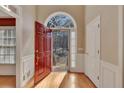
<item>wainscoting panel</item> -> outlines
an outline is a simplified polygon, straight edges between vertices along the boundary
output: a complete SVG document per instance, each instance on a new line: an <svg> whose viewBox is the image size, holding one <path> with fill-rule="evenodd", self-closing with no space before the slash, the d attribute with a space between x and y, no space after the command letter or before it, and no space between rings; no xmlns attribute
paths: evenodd
<svg viewBox="0 0 124 93"><path fill-rule="evenodd" d="M100 87L103 88L114 88L118 87L119 80L118 79L119 75L118 74L118 70L119 72L118 66L108 63L110 62L101 61L101 67L100 71L101 69L100 73L101 71L100 76Z"/></svg>
<svg viewBox="0 0 124 93"><path fill-rule="evenodd" d="M26 86L24 85L33 77L34 73L34 55L28 55L30 56L26 56L22 58L23 67L23 71L22 74L23 72L22 80L23 84L22 82L22 86Z"/></svg>
<svg viewBox="0 0 124 93"><path fill-rule="evenodd" d="M73 72L77 72L82 73L83 72L84 74L84 63L85 59L84 61L85 55L86 54L78 53L77 56L76 67L75 68L71 68L70 71Z"/></svg>

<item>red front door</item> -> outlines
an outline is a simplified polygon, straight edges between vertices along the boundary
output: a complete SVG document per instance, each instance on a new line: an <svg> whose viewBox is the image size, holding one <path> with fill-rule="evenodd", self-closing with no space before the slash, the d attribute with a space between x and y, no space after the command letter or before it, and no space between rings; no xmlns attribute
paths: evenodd
<svg viewBox="0 0 124 93"><path fill-rule="evenodd" d="M38 22L35 22L35 78L34 80L35 84L39 82L38 81L42 80L45 76L49 74L51 70L51 30L46 28L45 26Z"/></svg>

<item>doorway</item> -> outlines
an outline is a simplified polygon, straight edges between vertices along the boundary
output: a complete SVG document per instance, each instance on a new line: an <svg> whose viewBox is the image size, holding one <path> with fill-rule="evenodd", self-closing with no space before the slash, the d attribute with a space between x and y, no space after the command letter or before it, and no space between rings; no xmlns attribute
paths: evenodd
<svg viewBox="0 0 124 93"><path fill-rule="evenodd" d="M53 46L52 44L53 48L53 71L67 71L69 67L69 49L70 51L69 47L70 45L69 40L70 42L69 35L69 29L64 30L60 29L56 29L52 30Z"/></svg>
<svg viewBox="0 0 124 93"><path fill-rule="evenodd" d="M57 45L56 44L54 45L53 43L52 47L52 58L51 56L53 71L69 71L76 72L76 71L78 67L76 64L77 60L77 27L76 22L73 17L69 14L65 12L56 12L52 14L46 19L45 24L45 26L51 29L52 29L53 35L58 36L52 39L60 38L58 39L57 39L55 43L57 43ZM65 48L61 48L63 47L61 45L62 43L57 41L64 41L66 46ZM53 49L54 47L58 47L56 46L61 46L61 47L57 48L58 49ZM62 38L65 34L66 38ZM62 62L58 61L60 60L64 62ZM63 68L62 66L63 64Z"/></svg>

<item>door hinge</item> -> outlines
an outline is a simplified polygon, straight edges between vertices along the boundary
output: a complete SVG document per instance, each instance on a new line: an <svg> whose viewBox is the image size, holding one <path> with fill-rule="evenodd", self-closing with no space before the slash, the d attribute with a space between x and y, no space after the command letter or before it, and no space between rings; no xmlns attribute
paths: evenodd
<svg viewBox="0 0 124 93"><path fill-rule="evenodd" d="M98 53L99 55L99 51L98 49Z"/></svg>
<svg viewBox="0 0 124 93"><path fill-rule="evenodd" d="M98 24L98 28L100 28L100 24Z"/></svg>
<svg viewBox="0 0 124 93"><path fill-rule="evenodd" d="M97 76L98 81L99 80L99 76Z"/></svg>

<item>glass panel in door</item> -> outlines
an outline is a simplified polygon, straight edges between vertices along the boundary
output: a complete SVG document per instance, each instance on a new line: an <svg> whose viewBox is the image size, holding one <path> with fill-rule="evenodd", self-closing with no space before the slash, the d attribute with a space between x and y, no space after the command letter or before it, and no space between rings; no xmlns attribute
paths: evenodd
<svg viewBox="0 0 124 93"><path fill-rule="evenodd" d="M68 39L69 31L65 31L55 30L53 32L53 70L56 71L66 71L68 68L68 60L69 48L69 44Z"/></svg>

